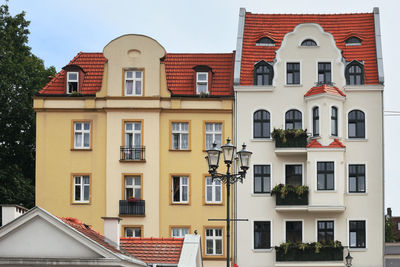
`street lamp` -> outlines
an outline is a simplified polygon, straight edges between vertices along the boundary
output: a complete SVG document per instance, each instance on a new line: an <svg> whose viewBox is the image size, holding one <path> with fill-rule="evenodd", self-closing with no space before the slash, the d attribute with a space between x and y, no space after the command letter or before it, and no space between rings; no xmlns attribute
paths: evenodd
<svg viewBox="0 0 400 267"><path fill-rule="evenodd" d="M252 152L248 151L245 144L242 145L242 149L235 154L236 147L230 143L229 137L226 144L221 147L221 149L217 149L217 145L214 141L212 149L207 150L208 157L207 155L206 158L208 165L209 171L208 171L212 178L212 181L218 180L226 184L227 190L227 235L226 233L227 240L226 244L227 250L227 258L226 256L227 267L229 267L230 251L230 221L231 223L230 214L230 188L231 184L234 184L239 181L242 182L250 165L250 160ZM218 173L217 171L219 164L220 154L222 153L224 158L224 162L227 167L226 174ZM236 175L234 172L230 174L230 168L233 162L238 157L240 170Z"/></svg>
<svg viewBox="0 0 400 267"><path fill-rule="evenodd" d="M345 258L346 263L346 267L351 267L352 265L352 261L353 257L351 256L349 251L348 249L348 254Z"/></svg>

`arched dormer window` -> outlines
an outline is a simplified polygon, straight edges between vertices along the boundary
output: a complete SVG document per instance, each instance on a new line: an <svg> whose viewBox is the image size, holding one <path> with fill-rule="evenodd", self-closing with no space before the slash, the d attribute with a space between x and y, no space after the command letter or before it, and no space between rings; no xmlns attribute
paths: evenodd
<svg viewBox="0 0 400 267"><path fill-rule="evenodd" d="M310 39L305 39L307 40L302 41L301 46L317 46L317 44L314 40Z"/></svg>
<svg viewBox="0 0 400 267"><path fill-rule="evenodd" d="M257 110L253 115L253 137L256 138L270 138L270 114L268 111L264 110Z"/></svg>
<svg viewBox="0 0 400 267"><path fill-rule="evenodd" d="M254 65L254 85L272 85L272 81L274 73L273 72L273 67L268 63L263 60Z"/></svg>
<svg viewBox="0 0 400 267"><path fill-rule="evenodd" d="M359 110L353 110L348 113L348 138L365 138L365 114L363 111Z"/></svg>
<svg viewBox="0 0 400 267"><path fill-rule="evenodd" d="M290 109L292 110L287 111L285 115L285 128L286 130L291 129L302 129L302 113L298 110L294 109Z"/></svg>
<svg viewBox="0 0 400 267"><path fill-rule="evenodd" d="M360 38L353 36L348 38L347 38L345 42L346 44L346 46L357 45L361 45L362 40Z"/></svg>
<svg viewBox="0 0 400 267"><path fill-rule="evenodd" d="M360 85L364 84L364 66L359 62L354 60L346 66L345 72L346 82L347 85Z"/></svg>
<svg viewBox="0 0 400 267"><path fill-rule="evenodd" d="M258 40L257 39L256 45L259 46L275 46L275 41L268 37L263 37Z"/></svg>

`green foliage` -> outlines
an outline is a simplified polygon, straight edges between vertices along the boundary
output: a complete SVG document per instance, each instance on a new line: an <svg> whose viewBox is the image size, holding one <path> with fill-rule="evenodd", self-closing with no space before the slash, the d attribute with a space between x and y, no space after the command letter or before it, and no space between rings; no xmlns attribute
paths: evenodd
<svg viewBox="0 0 400 267"><path fill-rule="evenodd" d="M13 16L9 14L8 4L0 5L0 122L0 203L11 204L22 204L28 208L34 205L35 156L35 114L33 110L33 97L48 81L50 76L55 74L54 66L46 69L42 60L33 55L30 48L27 44L29 31L28 29L29 21L25 20L25 12Z"/></svg>
<svg viewBox="0 0 400 267"><path fill-rule="evenodd" d="M343 247L340 241L336 240L337 241L326 241L307 243L299 243L285 242L280 244L280 246L277 246L276 249L282 249L286 255L288 253L289 249L297 249L303 251L308 250L312 250L316 253L320 253L322 248L323 249L327 249L332 248L339 249L343 249Z"/></svg>
<svg viewBox="0 0 400 267"><path fill-rule="evenodd" d="M278 129L274 128L272 132L272 136L274 140L279 140L283 143L286 143L288 139L299 138L307 138L307 131L302 129L287 129L289 130Z"/></svg>
<svg viewBox="0 0 400 267"><path fill-rule="evenodd" d="M390 220L389 216L386 216L385 219L385 242L396 242L397 240L394 230L395 228L395 223L391 220Z"/></svg>
<svg viewBox="0 0 400 267"><path fill-rule="evenodd" d="M281 199L285 199L287 196L289 192L293 192L297 194L300 197L307 193L308 193L309 189L308 186L294 186L290 185L278 184L271 190L272 195L276 194L277 195L279 194Z"/></svg>

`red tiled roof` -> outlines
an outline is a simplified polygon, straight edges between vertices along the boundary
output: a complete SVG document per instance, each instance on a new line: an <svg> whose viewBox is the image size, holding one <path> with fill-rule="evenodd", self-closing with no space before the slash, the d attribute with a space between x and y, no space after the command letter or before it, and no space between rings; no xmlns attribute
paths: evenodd
<svg viewBox="0 0 400 267"><path fill-rule="evenodd" d="M120 238L120 245L121 249L131 254L135 257L147 263L172 264L178 264L184 240L184 238Z"/></svg>
<svg viewBox="0 0 400 267"><path fill-rule="evenodd" d="M101 89L103 73L104 69L104 64L106 60L102 53L86 53L80 52L70 61L68 65L76 65L81 67L85 73L83 83L79 88L79 92L83 94L94 94ZM42 94L66 94L65 78L66 70L62 70L54 76L51 80L39 93Z"/></svg>
<svg viewBox="0 0 400 267"><path fill-rule="evenodd" d="M310 148L345 148L345 145L337 139L334 139L328 146L324 146L315 139L314 139L305 147Z"/></svg>
<svg viewBox="0 0 400 267"><path fill-rule="evenodd" d="M123 252L122 252L115 247L111 245L104 240L104 236L102 235L98 232L92 229L90 225L86 225L77 219L76 218L68 217L62 217L58 219L60 219L65 223L72 227L89 238L106 248L113 252L123 254Z"/></svg>
<svg viewBox="0 0 400 267"><path fill-rule="evenodd" d="M305 97L319 94L326 93L339 96L345 96L345 94L338 88L337 87L324 84L322 85L313 87L304 95Z"/></svg>
<svg viewBox="0 0 400 267"><path fill-rule="evenodd" d="M196 93L195 84L196 80L194 68L196 66L209 66L212 70L213 74L212 75L211 88L209 88L209 94L216 96L233 96L233 80L234 58L234 53L200 54L168 53L164 61L165 65L167 82L167 86L173 95L195 95Z"/></svg>
<svg viewBox="0 0 400 267"><path fill-rule="evenodd" d="M297 25L301 23L316 23L322 26L325 31L331 33L335 39L337 47L343 51L344 58L348 61L356 60L360 61L364 61L365 79L365 84L378 84L377 62L376 53L374 23L374 13L339 14L254 14L247 12L245 18L244 34L243 41L240 85L253 85L253 75L254 63L263 60L271 62L275 57L275 51L280 48L284 35L289 32L292 32ZM345 40L352 35L362 38L362 46L345 46ZM256 41L265 36L269 37L275 41L275 46L256 46Z"/></svg>

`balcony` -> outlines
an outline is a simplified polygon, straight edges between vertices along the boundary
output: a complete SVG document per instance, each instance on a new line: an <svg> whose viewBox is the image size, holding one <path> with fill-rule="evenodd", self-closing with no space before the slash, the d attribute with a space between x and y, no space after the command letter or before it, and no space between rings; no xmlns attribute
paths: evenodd
<svg viewBox="0 0 400 267"><path fill-rule="evenodd" d="M272 193L275 197L276 205L276 210L279 211L302 210L308 210L308 192L309 190L307 186L295 186L279 184L273 188Z"/></svg>
<svg viewBox="0 0 400 267"><path fill-rule="evenodd" d="M135 161L144 162L145 160L145 147L122 147L124 146L120 147L120 161Z"/></svg>
<svg viewBox="0 0 400 267"><path fill-rule="evenodd" d="M330 261L338 261L343 262L343 247L339 241L331 242L329 245L323 245L320 243L309 243L291 244L285 243L278 247L275 247L276 253L276 261L279 262L288 261L292 262L295 261L299 262L306 261L319 261L323 262Z"/></svg>
<svg viewBox="0 0 400 267"><path fill-rule="evenodd" d="M308 137L306 131L301 129L297 130L291 129L292 130L274 129L272 133L272 136L275 141L275 153L283 155L288 154L290 155L295 154L306 154L307 139Z"/></svg>
<svg viewBox="0 0 400 267"><path fill-rule="evenodd" d="M145 216L145 200L138 200L134 202L133 202L126 200L120 200L119 203L119 215L122 216Z"/></svg>

